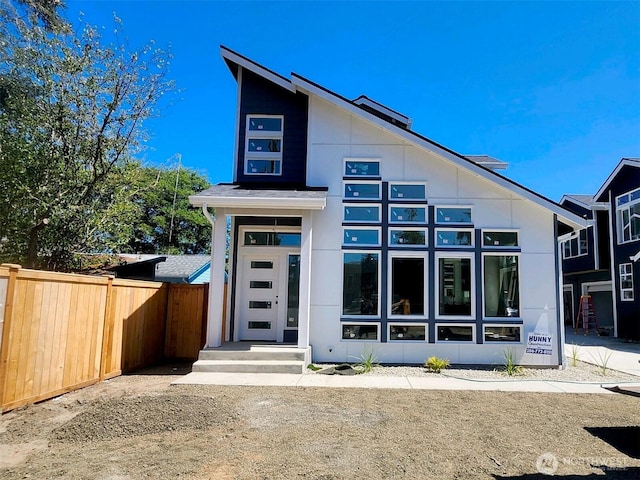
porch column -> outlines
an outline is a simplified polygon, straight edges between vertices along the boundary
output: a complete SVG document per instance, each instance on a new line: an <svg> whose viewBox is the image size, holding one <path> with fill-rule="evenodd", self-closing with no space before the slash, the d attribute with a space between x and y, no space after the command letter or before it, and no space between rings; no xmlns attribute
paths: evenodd
<svg viewBox="0 0 640 480"><path fill-rule="evenodd" d="M310 302L311 276L312 233L312 222L313 211L305 211L302 216L301 235L300 275L299 294L299 310L298 341L298 347L303 348L307 348L309 344Z"/></svg>
<svg viewBox="0 0 640 480"><path fill-rule="evenodd" d="M211 348L220 347L222 342L222 324L223 320L225 265L226 237L226 217L225 210L221 208L216 208L212 231L211 250L211 271L207 327L207 340L206 347Z"/></svg>

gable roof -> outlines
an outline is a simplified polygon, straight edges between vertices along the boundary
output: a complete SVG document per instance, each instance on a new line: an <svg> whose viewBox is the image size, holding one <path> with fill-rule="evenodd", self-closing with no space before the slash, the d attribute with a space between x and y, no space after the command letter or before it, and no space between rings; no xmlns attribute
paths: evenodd
<svg viewBox="0 0 640 480"><path fill-rule="evenodd" d="M609 187L611 183L625 166L629 166L633 167L640 168L640 158L622 158L621 160L613 171L608 177L600 188L594 196L596 201L607 201L607 198L603 199L602 197Z"/></svg>
<svg viewBox="0 0 640 480"><path fill-rule="evenodd" d="M292 72L290 80L271 71L251 60L221 45L221 55L234 75L237 75L237 67L241 66L289 90L315 95L339 107L376 125L389 132L462 168L544 208L559 216L560 221L573 229L581 229L587 226L585 220L574 214L555 202L525 187L485 166L470 159L419 134L388 120L382 115L376 115L354 102L312 81ZM403 115L388 109L396 115Z"/></svg>

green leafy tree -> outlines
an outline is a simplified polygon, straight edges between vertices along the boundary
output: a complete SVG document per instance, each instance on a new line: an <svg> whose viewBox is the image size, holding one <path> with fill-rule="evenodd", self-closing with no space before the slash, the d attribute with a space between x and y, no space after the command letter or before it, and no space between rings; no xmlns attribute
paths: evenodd
<svg viewBox="0 0 640 480"><path fill-rule="evenodd" d="M121 225L135 220L138 209L128 203L136 192L131 186L140 175L140 165L134 160L144 143L143 121L155 115L158 101L174 87L166 78L169 56L163 51L150 47L131 52L122 41L104 47L96 28L87 25L79 35L68 29L57 32L23 20L6 0L1 0L0 19L4 20L0 32L1 53L0 62L0 224L0 261L18 261L27 266L63 270L69 268L74 252L88 252L107 249L114 237L120 239L125 235L112 229L117 224ZM55 2L23 2L36 5Z"/></svg>
<svg viewBox="0 0 640 480"><path fill-rule="evenodd" d="M139 216L132 228L132 233L126 232L122 238L127 240L127 246L120 250L134 253L197 254L208 254L210 249L211 226L200 210L193 208L190 204L187 197L210 186L207 179L193 170L181 168L167 169L148 167L143 171L139 180L133 203L139 210Z"/></svg>

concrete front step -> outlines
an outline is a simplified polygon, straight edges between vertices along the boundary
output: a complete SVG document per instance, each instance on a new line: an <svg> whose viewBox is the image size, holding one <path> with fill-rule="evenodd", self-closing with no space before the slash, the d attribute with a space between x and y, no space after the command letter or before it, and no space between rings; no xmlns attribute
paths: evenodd
<svg viewBox="0 0 640 480"><path fill-rule="evenodd" d="M304 373L305 365L305 360L208 360L204 360L200 359L193 364L192 371L197 372L241 373L278 373L299 374Z"/></svg>
<svg viewBox="0 0 640 480"><path fill-rule="evenodd" d="M241 349L225 346L217 348L201 350L199 354L199 360L240 360L263 361L273 360L294 361L304 361L307 353L306 349L301 349L294 347L280 347L253 345L246 347L241 347Z"/></svg>

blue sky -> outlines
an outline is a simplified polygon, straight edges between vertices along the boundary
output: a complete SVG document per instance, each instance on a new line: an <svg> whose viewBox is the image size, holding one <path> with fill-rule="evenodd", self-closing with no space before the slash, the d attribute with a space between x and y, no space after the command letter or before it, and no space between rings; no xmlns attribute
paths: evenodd
<svg viewBox="0 0 640 480"><path fill-rule="evenodd" d="M444 2L190 1L91 1L67 0L66 18L74 21L82 10L86 23L112 28L114 11L122 21L131 46L141 46L152 40L161 48L169 48L173 55L170 75L181 90L172 105L163 109L162 116L145 124L151 135L144 160L157 164L173 163L179 153L183 164L204 173L212 183L232 181L236 83L218 53L222 44L285 76L293 71L351 99L364 94L414 119L413 130L461 154L487 154L510 163L506 176L556 201L565 193L594 193L622 157L640 157L640 2Z"/></svg>

